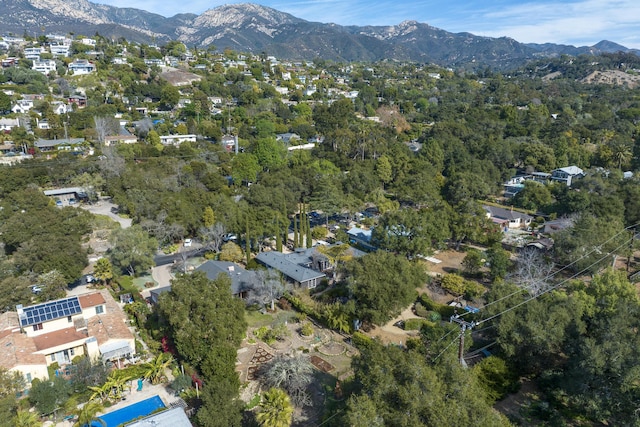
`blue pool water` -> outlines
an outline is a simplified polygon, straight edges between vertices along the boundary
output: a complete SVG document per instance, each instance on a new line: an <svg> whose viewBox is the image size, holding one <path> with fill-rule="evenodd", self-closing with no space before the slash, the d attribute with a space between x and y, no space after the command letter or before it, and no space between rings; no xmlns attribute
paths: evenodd
<svg viewBox="0 0 640 427"><path fill-rule="evenodd" d="M148 415L157 410L166 407L158 395L152 397L104 415L99 417L106 423L106 427L117 427L124 423L131 421L139 417ZM104 427L96 422L93 422L91 427Z"/></svg>

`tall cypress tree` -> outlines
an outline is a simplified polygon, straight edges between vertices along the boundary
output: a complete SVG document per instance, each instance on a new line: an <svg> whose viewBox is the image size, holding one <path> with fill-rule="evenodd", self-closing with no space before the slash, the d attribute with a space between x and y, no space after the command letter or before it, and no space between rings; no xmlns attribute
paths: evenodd
<svg viewBox="0 0 640 427"><path fill-rule="evenodd" d="M310 223L310 219L308 214L306 214L306 247L311 249L312 245L312 236Z"/></svg>
<svg viewBox="0 0 640 427"><path fill-rule="evenodd" d="M247 214L246 219L246 239L245 246L246 258L247 266L251 258L251 244L249 230L249 218Z"/></svg>
<svg viewBox="0 0 640 427"><path fill-rule="evenodd" d="M294 229L293 242L294 250L298 245L298 237L297 218L297 213L294 213L293 224L294 222Z"/></svg>
<svg viewBox="0 0 640 427"><path fill-rule="evenodd" d="M276 219L276 249L278 252L282 252L282 239L281 226L281 222L279 216L277 216Z"/></svg>

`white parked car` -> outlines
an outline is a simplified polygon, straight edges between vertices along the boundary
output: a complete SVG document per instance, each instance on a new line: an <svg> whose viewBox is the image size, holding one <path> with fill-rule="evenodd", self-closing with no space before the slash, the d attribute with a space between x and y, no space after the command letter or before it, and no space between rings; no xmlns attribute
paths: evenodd
<svg viewBox="0 0 640 427"><path fill-rule="evenodd" d="M185 239L184 242L184 247L191 247L193 242L192 239L188 238L190 239Z"/></svg>

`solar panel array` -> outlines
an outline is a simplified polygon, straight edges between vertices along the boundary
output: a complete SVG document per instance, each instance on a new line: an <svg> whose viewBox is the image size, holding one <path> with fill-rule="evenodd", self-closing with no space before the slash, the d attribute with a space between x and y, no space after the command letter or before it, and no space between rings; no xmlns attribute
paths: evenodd
<svg viewBox="0 0 640 427"><path fill-rule="evenodd" d="M49 321L64 317L71 316L81 313L82 309L77 296L68 298L52 301L24 308L20 318L21 326L24 327Z"/></svg>

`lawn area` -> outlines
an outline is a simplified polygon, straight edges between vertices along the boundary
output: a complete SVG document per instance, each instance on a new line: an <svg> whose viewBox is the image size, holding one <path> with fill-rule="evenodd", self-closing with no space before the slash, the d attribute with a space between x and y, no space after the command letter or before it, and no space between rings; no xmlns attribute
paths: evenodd
<svg viewBox="0 0 640 427"><path fill-rule="evenodd" d="M269 314L263 314L259 311L255 310L245 310L245 318L248 324L249 328L256 328L264 326L269 326L273 321L274 317Z"/></svg>
<svg viewBox="0 0 640 427"><path fill-rule="evenodd" d="M275 323L280 322L291 321L295 316L295 311L286 311L278 310L274 313L269 313L263 314L259 311L255 310L245 310L245 318L248 324L248 328L258 328L264 326L270 326Z"/></svg>

